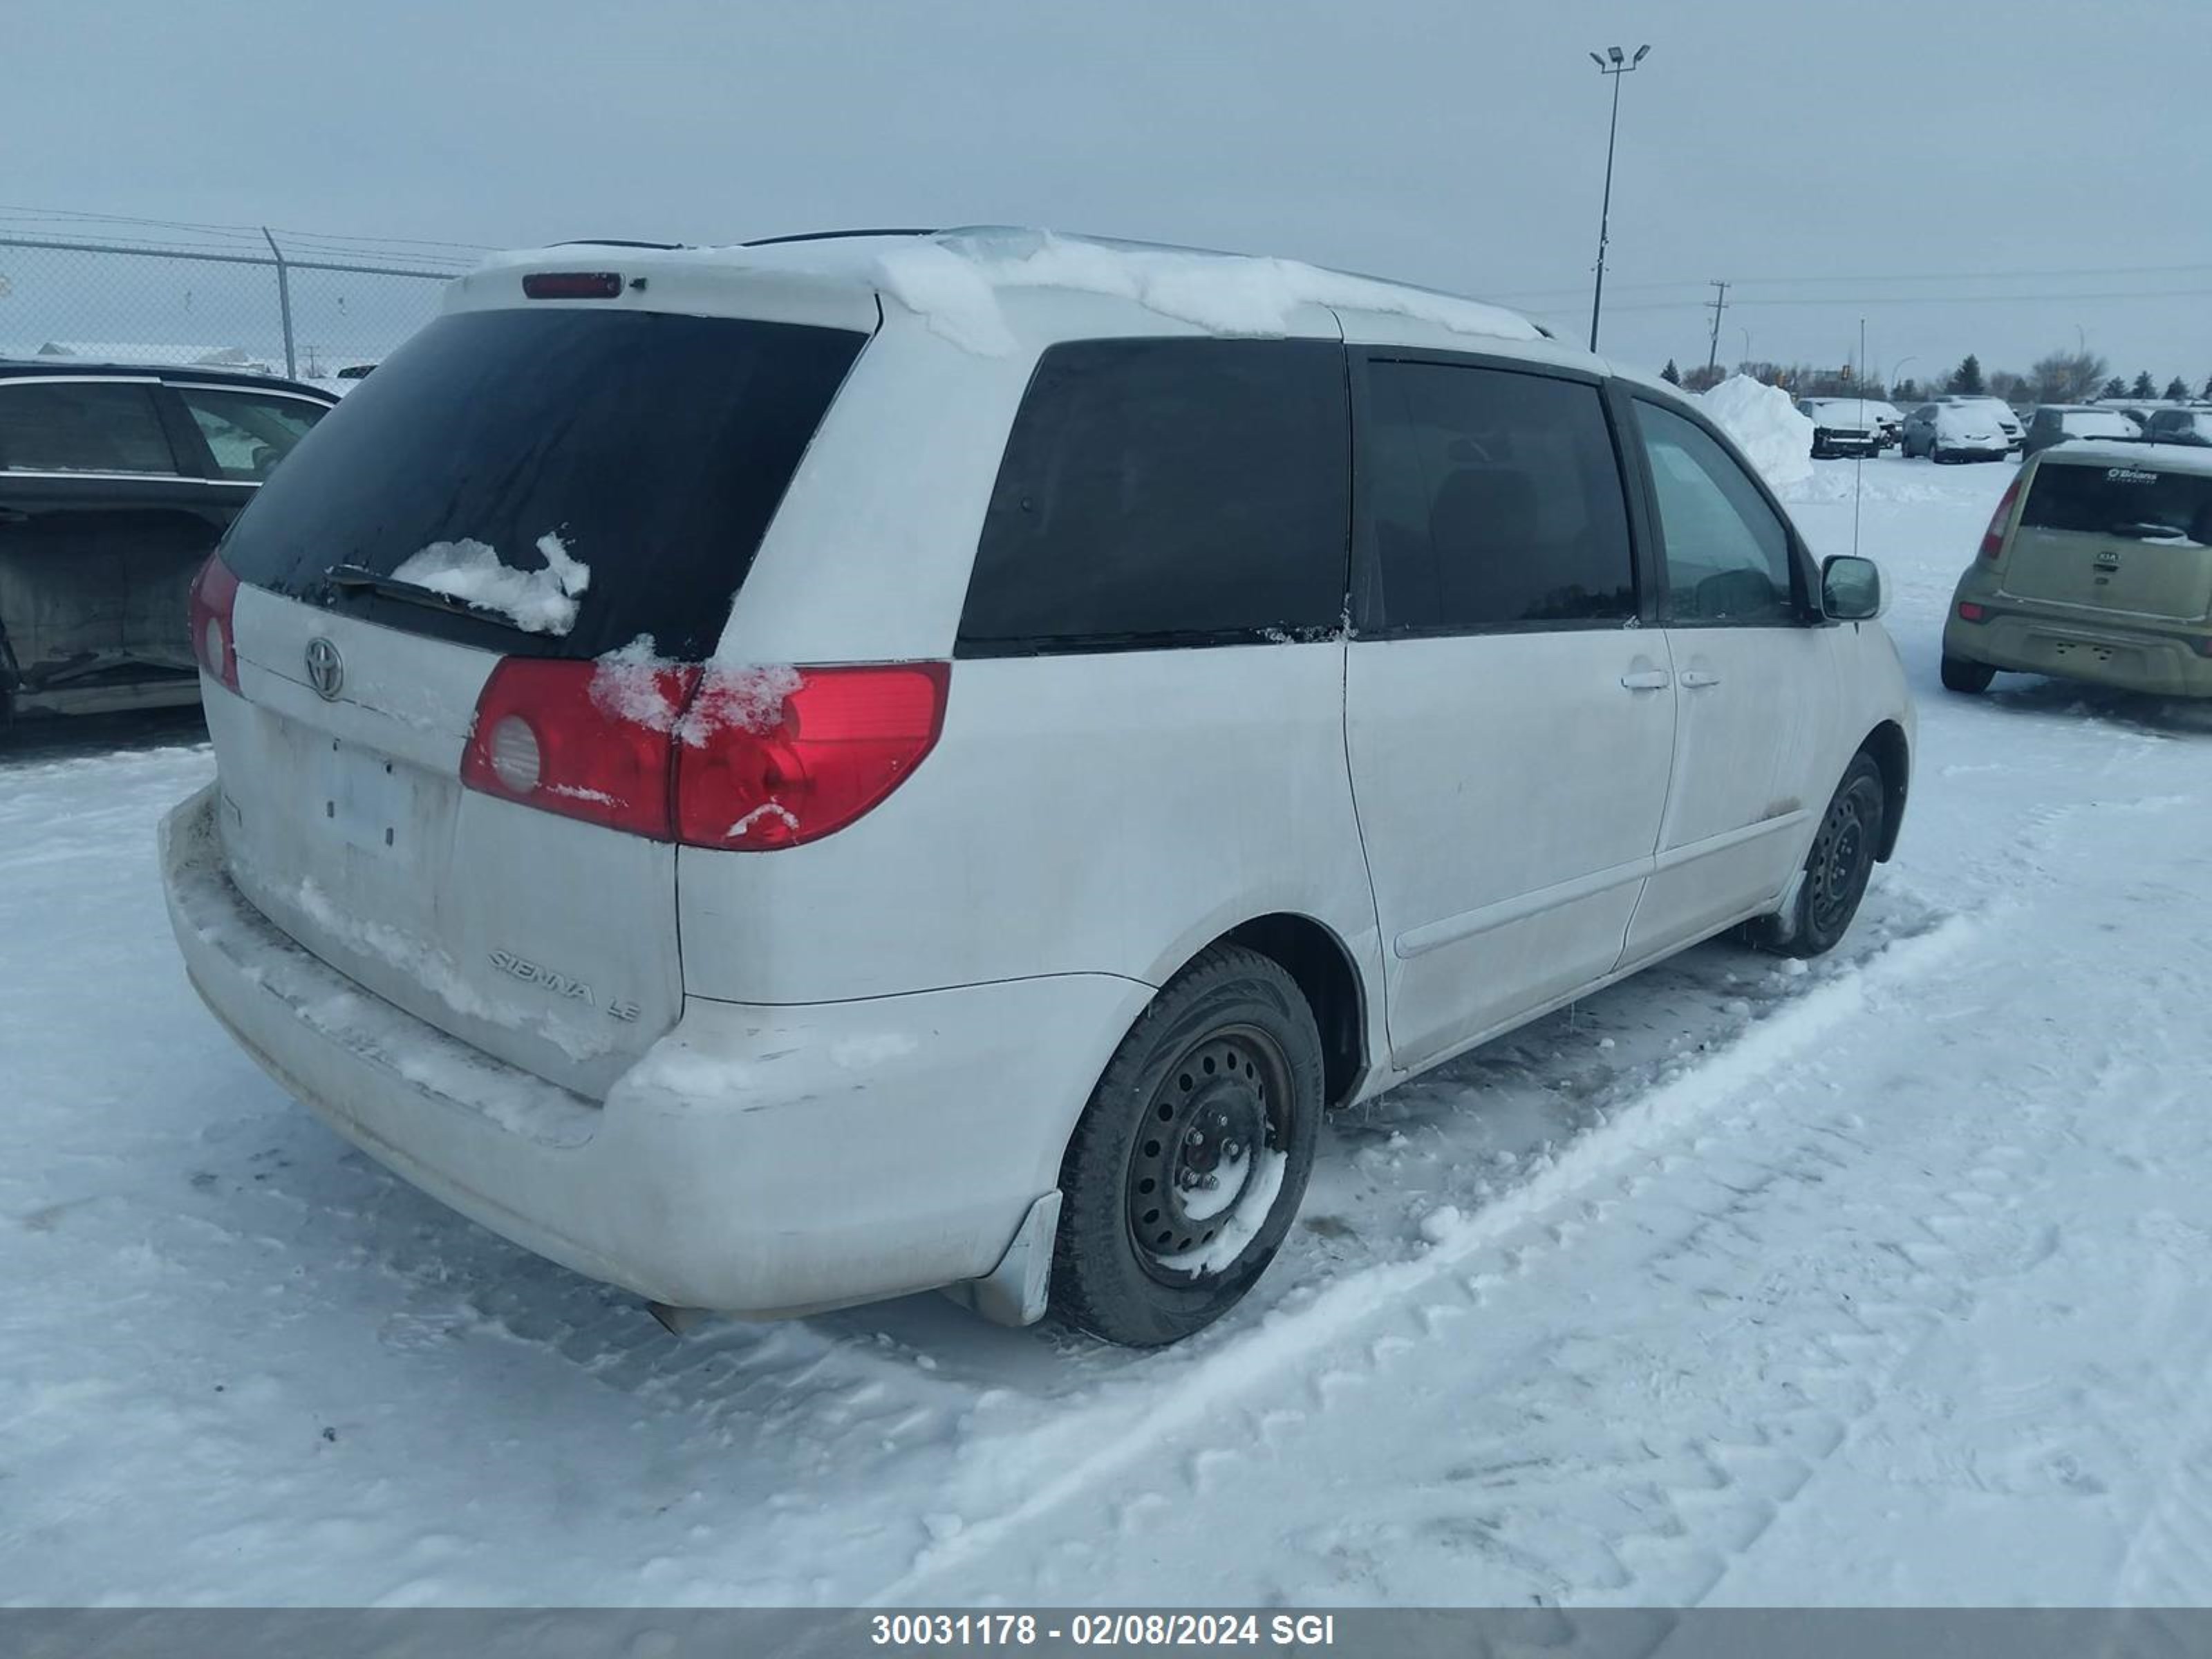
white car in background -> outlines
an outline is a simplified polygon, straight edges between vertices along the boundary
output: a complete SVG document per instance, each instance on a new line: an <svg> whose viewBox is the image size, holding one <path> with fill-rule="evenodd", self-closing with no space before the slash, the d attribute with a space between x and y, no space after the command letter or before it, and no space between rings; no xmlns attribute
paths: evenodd
<svg viewBox="0 0 2212 1659"><path fill-rule="evenodd" d="M998 1320L1063 1319L1117 1342L1166 1343L1214 1320L1251 1288L1285 1236L1305 1186L1322 1117L1724 929L1805 956L1834 945L1899 833L1914 716L1869 562L1815 557L1757 475L1694 404L1472 301L1289 265L1010 231L692 250L569 246L483 267L264 489L196 585L193 625L219 776L166 821L161 860L173 925L195 987L250 1054L342 1133L421 1188L526 1248L664 1304L768 1316L941 1288Z"/></svg>
<svg viewBox="0 0 2212 1659"><path fill-rule="evenodd" d="M2011 451L2019 426L2008 408L2002 418L1991 411L1990 398L1931 402L1917 408L1908 417L1903 431L1903 453L1908 458L1921 454L1936 462L2004 459Z"/></svg>

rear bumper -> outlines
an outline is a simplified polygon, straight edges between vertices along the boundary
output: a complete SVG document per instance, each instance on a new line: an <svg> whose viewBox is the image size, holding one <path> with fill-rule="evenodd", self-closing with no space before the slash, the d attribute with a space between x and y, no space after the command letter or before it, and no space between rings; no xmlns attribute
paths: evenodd
<svg viewBox="0 0 2212 1659"><path fill-rule="evenodd" d="M161 828L161 862L169 913L192 983L210 1008L267 1072L338 1132L414 1185L526 1249L661 1303L759 1316L797 1313L934 1288L991 1273L1038 1199L1054 1188L1066 1138L1109 1052L1152 992L1112 975L1067 975L836 1004L767 1006L689 1000L678 1024L597 1104L493 1059L364 991L276 930L237 892L223 870L214 822L219 785L175 808Z"/></svg>
<svg viewBox="0 0 2212 1659"><path fill-rule="evenodd" d="M2152 695L2212 696L2212 659L2199 654L2189 640L2166 634L2001 610L1986 600L1977 600L1991 611L1987 622L1965 623L1954 612L1947 620L1942 645L1945 653L2002 670L2031 672Z"/></svg>

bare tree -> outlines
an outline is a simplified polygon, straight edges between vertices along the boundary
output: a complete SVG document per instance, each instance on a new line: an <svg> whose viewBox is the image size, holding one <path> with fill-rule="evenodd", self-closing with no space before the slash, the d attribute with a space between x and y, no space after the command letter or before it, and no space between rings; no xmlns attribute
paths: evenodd
<svg viewBox="0 0 2212 1659"><path fill-rule="evenodd" d="M2088 351L2057 351L2036 361L2030 371L2039 402L2075 402L2087 398L2111 372L2106 359Z"/></svg>

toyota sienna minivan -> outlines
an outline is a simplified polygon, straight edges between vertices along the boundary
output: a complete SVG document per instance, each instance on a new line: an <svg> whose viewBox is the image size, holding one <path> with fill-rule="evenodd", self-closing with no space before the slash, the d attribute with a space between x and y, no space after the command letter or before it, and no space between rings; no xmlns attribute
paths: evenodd
<svg viewBox="0 0 2212 1659"><path fill-rule="evenodd" d="M1808 956L1835 945L1899 834L1913 718L1870 563L1814 559L1758 476L1694 404L1474 301L1299 265L1014 231L817 237L720 250L576 245L498 260L453 285L444 313L325 418L233 529L196 585L192 617L219 777L165 822L161 859L173 927L199 994L268 1073L362 1148L428 1193L528 1249L671 1307L787 1316L936 1288L1004 1322L1059 1317L1119 1343L1159 1345L1204 1327L1247 1292L1281 1244L1305 1188L1322 1117L1724 929Z"/></svg>

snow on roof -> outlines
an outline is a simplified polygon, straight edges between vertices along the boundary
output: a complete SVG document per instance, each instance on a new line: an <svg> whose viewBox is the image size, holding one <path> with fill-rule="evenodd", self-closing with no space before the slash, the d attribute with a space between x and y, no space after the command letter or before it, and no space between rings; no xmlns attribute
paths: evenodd
<svg viewBox="0 0 2212 1659"><path fill-rule="evenodd" d="M1014 345L999 298L1020 289L1073 291L1124 299L1154 313L1223 335L1272 336L1286 332L1297 307L1313 305L1407 317L1462 334L1526 342L1545 337L1534 323L1503 307L1402 283L1337 271L1289 259L1209 252L1013 228L983 227L916 234L872 234L653 252L651 262L700 263L726 269L806 276L883 293L921 317L933 331L978 355L1003 356ZM544 264L546 250L495 256L487 264Z"/></svg>
<svg viewBox="0 0 2212 1659"><path fill-rule="evenodd" d="M2042 452L2041 459L2045 462L2127 467L2154 471L2180 472L2212 476L2212 447L2143 441L2112 441L2083 437L2057 443Z"/></svg>
<svg viewBox="0 0 2212 1659"><path fill-rule="evenodd" d="M61 356L106 363L141 363L177 367L222 367L269 373L273 369L242 347L111 341L48 341L37 349L38 356Z"/></svg>

